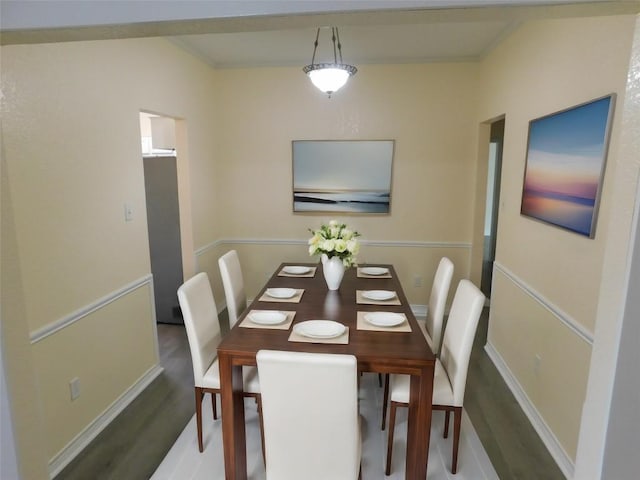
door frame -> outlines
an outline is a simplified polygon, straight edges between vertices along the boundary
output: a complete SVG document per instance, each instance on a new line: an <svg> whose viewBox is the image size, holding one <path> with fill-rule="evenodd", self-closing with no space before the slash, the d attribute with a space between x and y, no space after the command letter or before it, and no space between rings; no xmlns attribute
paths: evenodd
<svg viewBox="0 0 640 480"><path fill-rule="evenodd" d="M481 122L478 127L478 138L476 164L475 193L473 212L473 219L472 242L469 271L469 276L472 282L478 285L481 284L484 253L484 246L485 238L484 233L486 210L487 180L489 161L489 147L491 139L491 125L496 122L507 118L503 114ZM500 207L499 201L498 204L493 206L498 212ZM496 235L498 229L496 224Z"/></svg>

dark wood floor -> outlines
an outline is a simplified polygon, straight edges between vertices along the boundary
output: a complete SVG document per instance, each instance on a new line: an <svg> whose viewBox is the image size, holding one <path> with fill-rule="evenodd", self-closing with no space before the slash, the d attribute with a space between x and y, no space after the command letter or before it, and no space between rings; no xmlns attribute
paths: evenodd
<svg viewBox="0 0 640 480"><path fill-rule="evenodd" d="M193 378L187 339L183 326L159 324L158 328L161 358L164 372L133 402L71 463L57 476L56 480L138 480L149 479L194 413ZM565 478L553 460L485 352L488 310L484 311L473 348L465 399L465 408L500 479L551 480ZM227 324L226 318L220 318L224 330Z"/></svg>

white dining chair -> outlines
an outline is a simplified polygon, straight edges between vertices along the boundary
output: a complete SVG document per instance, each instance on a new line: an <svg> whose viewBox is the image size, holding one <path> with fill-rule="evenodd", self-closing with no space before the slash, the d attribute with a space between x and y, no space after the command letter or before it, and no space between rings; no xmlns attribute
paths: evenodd
<svg viewBox="0 0 640 480"><path fill-rule="evenodd" d="M424 326L423 333L432 350L436 356L439 355L445 307L454 270L454 266L450 259L442 256L435 274L428 304L426 319L424 323L418 322L421 327Z"/></svg>
<svg viewBox="0 0 640 480"><path fill-rule="evenodd" d="M454 434L451 473L455 474L457 470L460 429L467 374L472 345L485 298L481 291L470 280L462 279L458 285L449 315L444 335L440 357L436 359L432 403L433 410L445 410L444 438L448 437L450 413L454 412ZM386 475L390 475L396 407L405 407L409 405L410 385L410 376L392 374L390 381L390 423L387 450Z"/></svg>
<svg viewBox="0 0 640 480"><path fill-rule="evenodd" d="M351 355L261 350L256 356L261 385L265 446L266 480L356 480L360 475L361 443L358 408L357 360Z"/></svg>
<svg viewBox="0 0 640 480"><path fill-rule="evenodd" d="M434 278L427 308L426 322L418 321L418 324L428 344L437 357L439 354L445 308L451 282L454 270L454 266L450 259L446 257L442 257L437 268ZM387 373L384 380L383 406L382 419L382 430L385 429L389 390L389 377Z"/></svg>
<svg viewBox="0 0 640 480"><path fill-rule="evenodd" d="M200 272L179 286L177 293L183 316L191 354L194 375L197 430L199 451L203 453L202 414L202 402L205 394L210 392L212 399L213 417L217 420L216 394L220 394L220 379L217 355L217 348L221 339L221 330L215 302L210 285L209 279L206 273ZM260 387L256 367L243 367L244 395L250 397L255 397L260 407L259 398Z"/></svg>
<svg viewBox="0 0 640 480"><path fill-rule="evenodd" d="M247 302L242 272L237 251L231 250L219 258L218 262L224 290L230 329L234 326L240 316L247 307Z"/></svg>

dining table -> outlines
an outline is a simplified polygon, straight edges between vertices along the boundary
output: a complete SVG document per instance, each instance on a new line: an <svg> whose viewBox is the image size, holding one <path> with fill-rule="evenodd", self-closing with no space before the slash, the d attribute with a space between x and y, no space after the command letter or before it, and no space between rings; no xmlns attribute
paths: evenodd
<svg viewBox="0 0 640 480"><path fill-rule="evenodd" d="M256 353L262 349L286 351L349 354L356 357L359 371L386 374L410 374L410 397L408 414L405 480L426 479L432 412L432 396L435 358L413 314L393 265L363 265L347 268L338 290L328 290L320 264L304 263L283 263L277 269L218 346L218 355L221 385L222 425L225 471L226 480L245 480L247 475L245 418L242 385L242 366L256 366ZM329 320L344 325L344 332L339 337L326 339L305 336L302 327L312 320ZM403 316L406 320L400 326L378 327L365 319L375 319L380 311ZM286 314L286 320L275 325L257 323L251 320L272 311ZM371 295L394 291L393 297ZM279 292L289 292L288 297Z"/></svg>

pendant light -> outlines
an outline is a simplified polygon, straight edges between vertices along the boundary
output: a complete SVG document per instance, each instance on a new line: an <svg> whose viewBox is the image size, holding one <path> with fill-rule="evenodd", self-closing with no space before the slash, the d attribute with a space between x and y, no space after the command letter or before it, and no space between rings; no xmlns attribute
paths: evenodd
<svg viewBox="0 0 640 480"><path fill-rule="evenodd" d="M321 91L329 96L346 84L350 76L354 75L357 71L356 67L343 63L342 57L341 44L337 27L331 27L334 58L333 63L315 63L315 59L320 31L319 27L317 31L311 63L303 68L303 72L308 75L312 83Z"/></svg>

